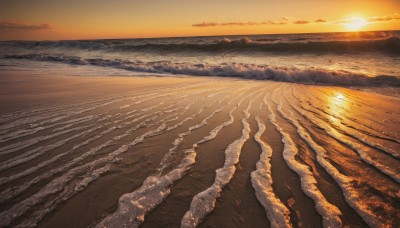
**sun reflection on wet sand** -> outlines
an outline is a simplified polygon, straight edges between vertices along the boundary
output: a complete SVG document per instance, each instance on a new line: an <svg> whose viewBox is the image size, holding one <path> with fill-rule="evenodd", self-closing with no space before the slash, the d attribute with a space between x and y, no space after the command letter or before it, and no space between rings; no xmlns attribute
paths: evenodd
<svg viewBox="0 0 400 228"><path fill-rule="evenodd" d="M348 98L343 94L339 92L335 92L332 96L328 97L327 101L329 110L328 111L328 112L333 114L334 115L329 115L329 118L333 125L340 125L341 123L340 117L345 113L347 108L348 108Z"/></svg>
<svg viewBox="0 0 400 228"><path fill-rule="evenodd" d="M336 95L336 99L340 100L344 100L345 96L343 94L339 93Z"/></svg>

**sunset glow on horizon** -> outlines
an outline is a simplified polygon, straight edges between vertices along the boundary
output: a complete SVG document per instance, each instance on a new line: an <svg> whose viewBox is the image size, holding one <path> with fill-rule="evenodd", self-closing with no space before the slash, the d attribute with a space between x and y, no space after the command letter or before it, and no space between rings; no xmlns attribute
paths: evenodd
<svg viewBox="0 0 400 228"><path fill-rule="evenodd" d="M351 18L350 17L349 22L345 23L345 26L351 31L358 31L368 24L367 20L363 18Z"/></svg>
<svg viewBox="0 0 400 228"><path fill-rule="evenodd" d="M400 2L395 0L349 0L324 1L310 0L300 2L289 0L284 0L279 2L252 0L246 1L232 0L191 2L182 0L174 0L166 4L162 0L139 1L122 0L118 1L98 0L79 1L41 0L36 1L20 0L5 0L0 3L0 40L20 39L25 40L81 39L122 38L198 36L244 34L301 33L364 31L391 30L400 30Z"/></svg>

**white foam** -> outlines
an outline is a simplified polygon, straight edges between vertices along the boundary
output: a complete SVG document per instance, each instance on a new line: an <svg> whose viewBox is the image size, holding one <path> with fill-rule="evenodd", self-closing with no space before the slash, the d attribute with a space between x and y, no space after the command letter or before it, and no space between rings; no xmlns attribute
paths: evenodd
<svg viewBox="0 0 400 228"><path fill-rule="evenodd" d="M26 213L26 211L44 200L49 196L58 192L62 190L65 185L80 172L87 169L92 169L96 166L100 166L108 163L114 161L116 157L127 151L130 147L143 142L146 138L157 135L166 129L165 123L162 123L158 128L148 131L141 135L137 137L132 141L129 144L123 145L116 150L106 156L99 159L76 167L71 169L67 172L51 181L46 185L39 191L33 195L26 199L16 204L8 210L0 213L0 217L5 219L0 221L0 226L7 226L14 220L20 216ZM110 140L93 149L85 154L86 157L92 154L100 148L102 148L114 141L115 140ZM63 196L62 200L66 200L68 198ZM150 118L146 120L153 120L153 118ZM127 131L130 132L134 130L132 129ZM42 212L39 216L43 216ZM39 218L35 218L32 220L36 220ZM73 193L68 194L73 196ZM147 122L143 122L144 125ZM89 180L93 182L93 179ZM115 137L122 138L117 136ZM77 190L79 191L79 187Z"/></svg>
<svg viewBox="0 0 400 228"><path fill-rule="evenodd" d="M316 158L318 162L329 174L338 184L342 190L346 201L361 217L369 226L374 227L383 227L384 225L376 216L371 208L366 204L365 205L365 200L360 197L359 191L353 187L353 181L348 177L340 173L327 159L328 155L326 150L315 142L310 135L306 129L293 117L293 113L286 118L297 128L297 131L301 138L314 150L316 154Z"/></svg>
<svg viewBox="0 0 400 228"><path fill-rule="evenodd" d="M144 216L156 205L160 204L163 200L170 192L170 186L177 180L182 178L192 164L194 164L195 154L187 151L187 155L184 160L180 163L178 167L162 177L151 176L146 179L140 188L131 193L125 194L119 198L118 208L114 213L109 215L95 227L138 227L144 220Z"/></svg>
<svg viewBox="0 0 400 228"><path fill-rule="evenodd" d="M136 227L140 225L144 220L145 215L164 200L170 193L170 187L173 183L182 178L195 162L196 153L194 149L198 146L196 142L190 149L185 150L185 157L176 168L164 175L154 175L148 177L140 188L131 193L127 193L120 197L118 209L113 214L109 215L101 222L96 227L113 226L125 226ZM184 137L188 135L195 130L206 125L209 119L222 110L226 106L223 106L213 112L201 121L201 123L189 127L188 130L182 133L178 134L178 138L173 141L173 145L168 152L163 158L161 162L161 167L158 168L158 174L162 173L163 169L167 166L166 162L176 149L183 141ZM193 118L201 113L210 104L203 107L196 113L191 116ZM173 128L167 128L172 130Z"/></svg>
<svg viewBox="0 0 400 228"><path fill-rule="evenodd" d="M385 166L387 165L382 164L378 161L371 158L368 153L368 148L364 147L360 144L350 140L342 134L325 122L319 118L311 115L306 110L306 112L294 106L293 107L300 113L314 124L324 130L328 135L337 140L348 146L352 149L356 151L361 159L366 163L374 167L379 170L383 173L390 177L397 182L400 183L400 173L399 173L391 167Z"/></svg>
<svg viewBox="0 0 400 228"><path fill-rule="evenodd" d="M27 152L14 157L4 162L0 163L0 171L22 164L40 156L56 148L60 147L70 141L79 137L83 136L91 131L87 130L86 130L82 132L69 137L62 140L60 140L53 144L45 146L41 146ZM68 130L71 132L80 130L84 130L90 126L81 126L83 127L78 127Z"/></svg>
<svg viewBox="0 0 400 228"><path fill-rule="evenodd" d="M168 160L170 160L178 146L182 144L185 136L189 135L190 134L195 130L206 125L207 124L209 119L213 117L216 113L220 112L225 106L221 107L210 114L204 119L200 123L190 127L189 128L188 130L182 133L178 134L178 138L176 138L173 142L173 147L169 149L168 153L164 155L161 161L160 165L161 165L157 170L158 173L162 173L164 169L169 165ZM201 112L198 112L187 118L192 119L201 113ZM214 103L201 107L201 111L202 111L206 108L212 105ZM172 128L167 128L170 129L174 129Z"/></svg>
<svg viewBox="0 0 400 228"><path fill-rule="evenodd" d="M323 117L325 113L330 116L327 119L333 126L338 128L342 131L363 143L370 146L382 151L387 154L396 158L400 158L400 152L393 150L378 142L375 140L378 138L388 139L392 141L399 141L393 138L388 138L379 133L369 126L368 128L369 132L365 134L366 133L361 133L359 129L361 125L359 121L355 121L354 118L350 118L345 115L339 115L336 113L329 110L337 110L333 107L327 109L327 111L321 111L314 105L315 101L309 103L310 107L314 107L313 111L302 106L303 109L317 113ZM350 121L357 123L355 124L358 126L354 126L348 127L347 123L343 123L346 119L348 122L348 119L354 119ZM339 122L343 124L332 124L332 118L335 122ZM332 102L331 106L338 105L334 102ZM336 107L339 109L344 109L344 107Z"/></svg>
<svg viewBox="0 0 400 228"><path fill-rule="evenodd" d="M8 134L16 128L26 124L30 124L30 127L35 127L44 125L49 123L53 123L69 117L73 115L81 114L108 105L119 102L132 100L136 100L139 98L145 98L149 96L153 96L162 92L168 92L156 97L160 97L170 95L177 91L181 91L185 89L189 89L205 83L212 83L210 82L198 82L200 83L195 83L188 86L181 86L163 89L157 93L143 94L142 95L134 93L134 97L129 97L123 96L110 98L101 100L97 100L83 103L78 105L72 105L61 106L61 109L46 109L54 111L52 113L42 116L39 115L34 111L33 117L22 118L27 115L18 115L18 118L14 121L9 120L10 123L0 126L0 130L1 134ZM87 108L87 105L92 103L100 103L99 105L95 105ZM83 109L81 108L75 109L71 111L70 107L78 107L83 105ZM44 120L36 124L35 121ZM68 111L59 111L66 109ZM62 113L61 115L58 113Z"/></svg>
<svg viewBox="0 0 400 228"><path fill-rule="evenodd" d="M301 187L304 193L308 196L314 201L317 212L321 215L323 219L323 223L324 227L341 227L342 223L340 218L342 215L339 209L335 206L329 203L317 187L317 182L313 174L307 165L304 165L298 162L295 157L298 152L298 150L290 135L286 133L275 119L275 115L272 110L269 103L264 98L264 102L267 106L270 112L269 119L275 126L282 136L282 142L284 143L284 147L283 156L286 162L290 169L296 172L300 177L301 183ZM280 113L285 117L287 116L285 114L282 110L282 103L279 103L277 108Z"/></svg>
<svg viewBox="0 0 400 228"><path fill-rule="evenodd" d="M50 201L48 201L43 205L41 210L34 210L30 215L29 219L22 220L18 227L36 227L38 222L43 219L43 217L53 210L62 202L80 192L92 182L98 178L110 169L110 165L106 164L105 166L92 171L87 173L82 180L74 184L74 186L64 188L62 192Z"/></svg>
<svg viewBox="0 0 400 228"><path fill-rule="evenodd" d="M212 211L215 206L216 199L219 197L223 187L227 185L232 178L235 172L236 165L239 161L239 157L241 152L241 149L245 142L249 139L250 135L250 126L247 121L250 115L249 110L252 102L250 101L247 109L243 111L245 116L242 120L243 129L241 138L236 140L228 146L225 152L225 161L224 166L216 171L216 176L215 181L211 187L200 193L195 196L192 200L189 211L186 212L181 222L181 227L195 227Z"/></svg>
<svg viewBox="0 0 400 228"><path fill-rule="evenodd" d="M290 213L288 209L279 199L275 194L272 186L273 182L271 174L271 166L270 162L272 154L272 148L265 142L260 138L266 129L264 122L257 116L256 118L258 129L257 133L255 134L254 138L261 148L262 152L259 160L256 165L256 170L251 173L251 181L252 185L255 190L257 199L261 203L265 210L268 218L270 222L270 226L274 228L288 227L292 227L290 220Z"/></svg>
<svg viewBox="0 0 400 228"><path fill-rule="evenodd" d="M4 177L0 178L0 185L7 183L8 183L24 176L31 174L36 171L56 161L62 157L70 153L69 149L68 151L63 152L59 153L53 157L27 169L25 169L21 172L7 177ZM92 133L102 128L100 127L96 127L91 129L90 129L77 135L74 138L80 137L89 133ZM74 147L73 150L75 149Z"/></svg>
<svg viewBox="0 0 400 228"><path fill-rule="evenodd" d="M227 63L223 64L195 63L186 63L166 61L145 62L139 61L130 61L115 59L111 60L107 59L85 59L73 56L69 57L60 55L36 54L30 54L26 55L12 55L8 58L27 59L41 61L48 61L64 63L68 64L89 65L122 69L130 71L163 74L175 74L201 76L221 76L260 79L291 82L328 84L339 85L359 85L364 86L391 85L399 86L400 80L397 76L382 76L370 77L364 74L345 70L334 70L326 68L322 68L310 67L305 69L296 67L281 67L248 63Z"/></svg>
<svg viewBox="0 0 400 228"><path fill-rule="evenodd" d="M0 202L3 202L15 196L25 190L32 185L40 181L41 180L49 177L56 173L63 172L67 170L75 164L93 155L102 149L106 147L112 143L120 139L129 135L136 130L141 127L146 125L150 121L155 119L160 113L168 110L163 109L153 114L153 117L148 118L135 126L135 127L129 129L121 135L117 135L112 139L107 141L96 147L92 148L87 152L78 157L74 158L72 161L61 167L50 171L43 174L18 187L5 190L0 193ZM138 121L150 116L150 113L134 119L130 121L126 121L127 119L116 121L111 123L111 127L98 134L92 138L85 141L84 142L74 146L72 149L73 151L84 145L86 145L91 142L111 132L116 129L128 126ZM12 176L9 178L4 180L5 182L11 179L16 178ZM121 125L115 125L120 122L124 123ZM103 125L108 126L109 124Z"/></svg>
<svg viewBox="0 0 400 228"><path fill-rule="evenodd" d="M223 107L215 111L208 116L199 124L189 127L189 130L179 135L177 139L173 141L173 146L167 154L165 155L160 164L162 168L158 168L158 175L153 175L147 178L146 179L141 187L133 192L124 195L120 197L119 206L116 212L106 217L97 227L101 227L106 225L115 226L127 226L136 227L140 225L144 220L145 215L151 210L161 203L170 193L170 188L177 180L181 179L195 162L196 153L196 149L199 145L215 138L221 129L233 123L234 120L233 113L238 106L235 106L229 113L229 120L223 123L210 131L209 135L192 145L192 147L184 151L185 157L177 167L165 175L160 175L162 169L165 165L164 163L172 151L176 149L176 145L180 144L185 136L193 130L205 125L209 119L222 109ZM195 115L197 115L207 106L203 106ZM167 130L171 130L177 128L175 126L167 128ZM251 95L241 98L240 103L247 97ZM229 100L228 105L233 101Z"/></svg>

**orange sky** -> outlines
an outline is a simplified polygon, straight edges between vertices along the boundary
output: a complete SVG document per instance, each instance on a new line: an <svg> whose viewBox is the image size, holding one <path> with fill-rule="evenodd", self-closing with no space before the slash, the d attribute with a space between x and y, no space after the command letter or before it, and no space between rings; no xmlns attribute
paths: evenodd
<svg viewBox="0 0 400 228"><path fill-rule="evenodd" d="M251 0L204 0L200 1L192 0L70 0L1 0L0 5L0 40L21 39L29 40L64 39L130 38L143 37L188 36L240 34L291 33L324 32L359 30L395 30L400 29L400 0L394 0Z"/></svg>

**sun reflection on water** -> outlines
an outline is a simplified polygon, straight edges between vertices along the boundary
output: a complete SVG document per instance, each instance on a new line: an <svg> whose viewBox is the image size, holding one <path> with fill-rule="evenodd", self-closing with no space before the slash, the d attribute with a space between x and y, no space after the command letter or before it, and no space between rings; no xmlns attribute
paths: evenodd
<svg viewBox="0 0 400 228"><path fill-rule="evenodd" d="M342 124L341 123L341 115L342 117L345 113L348 105L347 99L345 95L339 92L337 92L332 96L328 97L327 103L329 108L328 113L330 113L329 118L333 124L338 125Z"/></svg>
<svg viewBox="0 0 400 228"><path fill-rule="evenodd" d="M343 94L339 93L336 95L336 99L340 100L344 100L345 96Z"/></svg>

